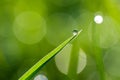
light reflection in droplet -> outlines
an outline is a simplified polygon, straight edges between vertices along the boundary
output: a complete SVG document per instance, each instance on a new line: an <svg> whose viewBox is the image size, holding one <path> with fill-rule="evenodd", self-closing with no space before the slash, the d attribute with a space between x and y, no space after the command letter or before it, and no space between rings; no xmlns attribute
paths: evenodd
<svg viewBox="0 0 120 80"><path fill-rule="evenodd" d="M81 29L80 31L76 30L73 30L73 35L76 35L82 32L84 30Z"/></svg>
<svg viewBox="0 0 120 80"><path fill-rule="evenodd" d="M78 30L73 30L73 35L77 35L78 34Z"/></svg>

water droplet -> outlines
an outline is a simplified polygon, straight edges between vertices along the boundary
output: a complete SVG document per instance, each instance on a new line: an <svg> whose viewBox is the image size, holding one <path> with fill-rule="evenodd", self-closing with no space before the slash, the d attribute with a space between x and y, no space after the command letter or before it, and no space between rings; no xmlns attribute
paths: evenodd
<svg viewBox="0 0 120 80"><path fill-rule="evenodd" d="M77 35L78 34L78 30L73 30L73 35Z"/></svg>
<svg viewBox="0 0 120 80"><path fill-rule="evenodd" d="M36 80L48 80L48 79L45 75L41 74L39 75L38 75L33 79Z"/></svg>

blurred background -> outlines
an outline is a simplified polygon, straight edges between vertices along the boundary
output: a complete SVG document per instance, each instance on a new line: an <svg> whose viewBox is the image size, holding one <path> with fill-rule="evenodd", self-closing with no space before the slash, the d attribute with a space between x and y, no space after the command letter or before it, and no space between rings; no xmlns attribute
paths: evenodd
<svg viewBox="0 0 120 80"><path fill-rule="evenodd" d="M55 48L65 40L73 34L72 30L83 30L77 39L76 39L69 44L57 55L40 70L31 80L120 80L120 23L120 0L0 0L0 80L17 80L21 76L32 66L40 59Z"/></svg>

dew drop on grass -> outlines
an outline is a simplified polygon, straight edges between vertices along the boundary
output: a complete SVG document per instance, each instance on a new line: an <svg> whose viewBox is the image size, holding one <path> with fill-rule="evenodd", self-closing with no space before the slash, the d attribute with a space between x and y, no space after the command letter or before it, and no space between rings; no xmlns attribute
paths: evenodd
<svg viewBox="0 0 120 80"><path fill-rule="evenodd" d="M78 30L73 30L73 35L77 35L78 34Z"/></svg>
<svg viewBox="0 0 120 80"><path fill-rule="evenodd" d="M41 74L37 75L34 79L35 80L48 80L48 79L45 75Z"/></svg>
<svg viewBox="0 0 120 80"><path fill-rule="evenodd" d="M73 35L76 35L82 32L84 30L81 29L80 31L76 30L73 30Z"/></svg>
<svg viewBox="0 0 120 80"><path fill-rule="evenodd" d="M48 24L47 29L47 33L45 37L46 37L47 41L51 44L56 46L60 44L61 43L70 36L69 33L70 35L73 30L78 28L78 26L76 26L77 24L76 20L70 15L65 13L56 13L51 15L50 15L47 20L47 26ZM65 36L63 32L67 33ZM57 33L57 37L56 35ZM51 37L52 35L52 39Z"/></svg>

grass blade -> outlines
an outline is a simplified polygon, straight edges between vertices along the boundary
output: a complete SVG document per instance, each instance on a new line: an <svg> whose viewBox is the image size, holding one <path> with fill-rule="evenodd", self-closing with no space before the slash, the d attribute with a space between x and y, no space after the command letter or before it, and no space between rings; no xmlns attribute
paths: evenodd
<svg viewBox="0 0 120 80"><path fill-rule="evenodd" d="M78 33L77 31L77 34L72 36L66 40L62 43L56 48L49 53L40 60L32 67L25 73L24 72L23 76L20 77L19 80L29 80L32 76L33 78L34 74L38 72L43 65L44 67L45 63L46 63L51 59L62 49L72 40L76 38L82 30L81 29Z"/></svg>

